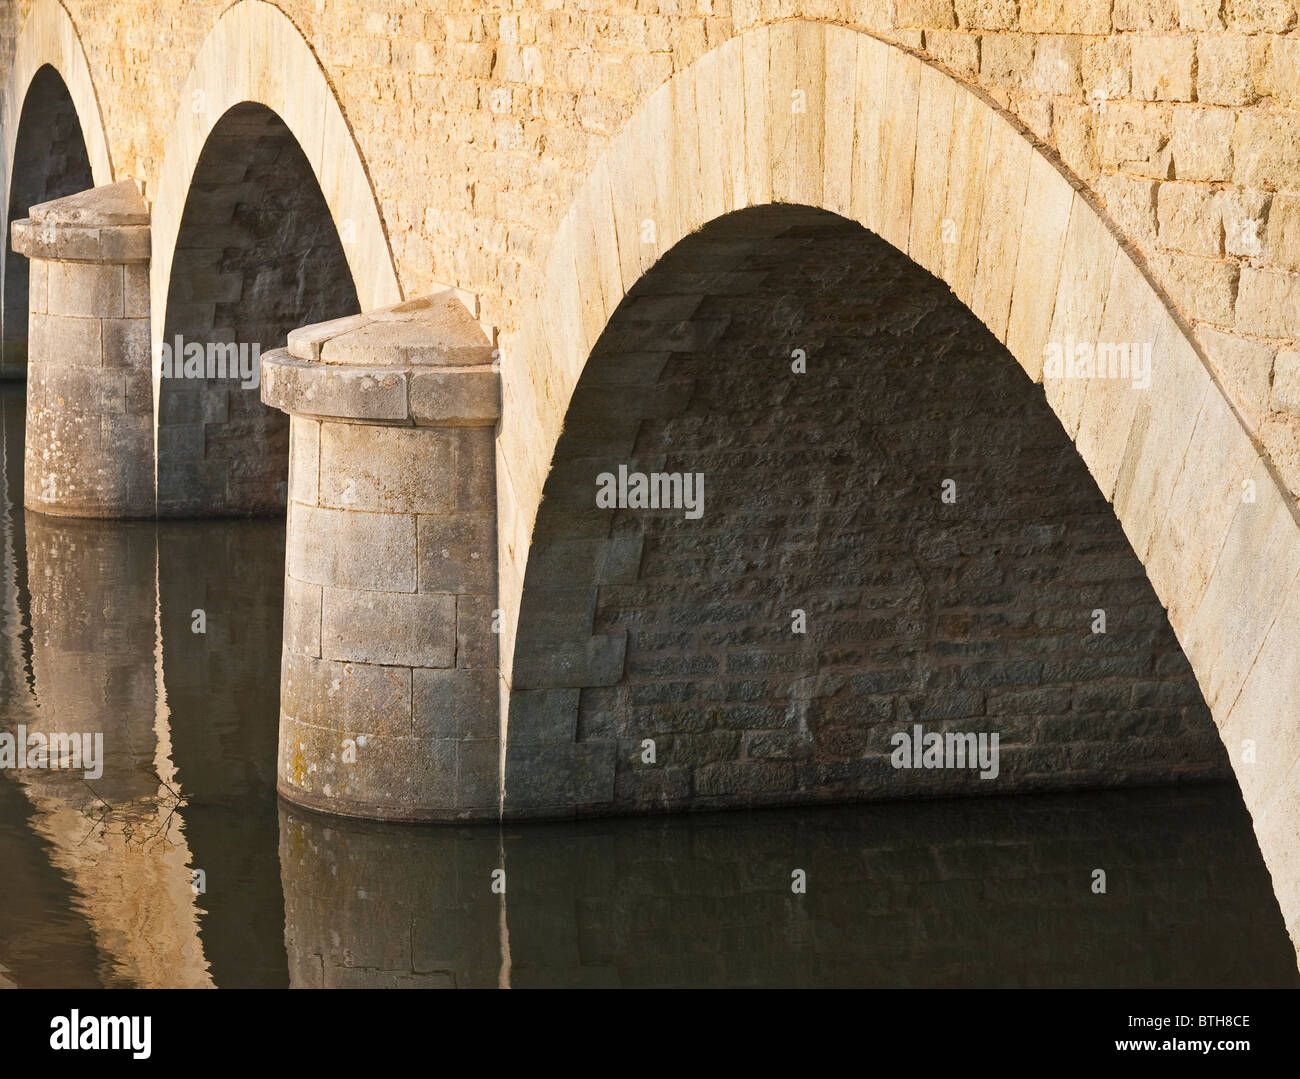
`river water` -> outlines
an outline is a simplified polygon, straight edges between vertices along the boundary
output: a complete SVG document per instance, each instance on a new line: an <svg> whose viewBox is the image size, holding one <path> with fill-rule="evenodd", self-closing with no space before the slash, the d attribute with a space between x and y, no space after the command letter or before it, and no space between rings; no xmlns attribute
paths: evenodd
<svg viewBox="0 0 1300 1079"><path fill-rule="evenodd" d="M274 786L284 535L282 521L90 522L23 514L22 505L23 387L0 389L4 439L2 565L0 569L0 731L103 734L103 775L45 768L0 770L0 984L26 987L163 986L1296 986L1296 963L1239 792L1227 785L491 827L379 825L317 816L277 801Z"/></svg>

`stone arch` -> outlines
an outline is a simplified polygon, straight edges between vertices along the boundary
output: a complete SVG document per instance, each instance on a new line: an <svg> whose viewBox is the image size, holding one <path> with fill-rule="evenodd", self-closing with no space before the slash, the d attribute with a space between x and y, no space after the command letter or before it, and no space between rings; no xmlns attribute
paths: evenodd
<svg viewBox="0 0 1300 1079"><path fill-rule="evenodd" d="M102 116L88 61L73 19L58 0L37 0L19 34L5 87L0 123L6 181L10 174L21 111L30 85L40 68L47 65L55 69L65 84L76 108L96 185L112 183L115 178Z"/></svg>
<svg viewBox="0 0 1300 1079"><path fill-rule="evenodd" d="M358 290L343 244L305 154L289 127L267 106L246 101L227 110L213 128L195 166L172 256L163 327L157 417L157 510L160 516L271 515L283 512L286 502L289 449L288 417L260 401L260 354L283 346L294 328L359 314ZM189 355L196 345L203 362Z"/></svg>
<svg viewBox="0 0 1300 1079"><path fill-rule="evenodd" d="M240 0L222 13L198 51L179 96L176 117L165 143L159 185L152 201L152 259L150 281L152 336L155 348L161 344L173 255L191 182L200 155L215 125L232 107L247 102L266 106L284 122L307 158L341 238L363 311L400 302L403 296L378 203L362 156L344 113L314 52L293 23L275 6L262 0Z"/></svg>
<svg viewBox="0 0 1300 1079"><path fill-rule="evenodd" d="M19 32L0 104L0 150L6 195L0 206L0 225L4 238L0 275L5 340L12 343L6 353L23 352L18 343L26 338L26 259L10 250L9 225L15 214L25 215L29 197L38 202L71 194L86 187L114 182L113 168L96 91L85 52L71 17L57 0L38 0ZM79 133L81 144L74 156L81 158L64 179L78 184L69 190L55 182L51 187L48 177L18 175L23 112L39 106L50 114L50 129L66 141L70 128ZM3 365L6 372L21 376L25 358L8 355Z"/></svg>
<svg viewBox="0 0 1300 1079"><path fill-rule="evenodd" d="M46 65L38 70L28 89L21 115L9 177L6 220L18 221L26 217L31 207L80 192L92 187L91 167L75 106L63 80L52 66ZM26 376L29 311L30 268L27 256L14 248L12 237L4 238L3 334L0 355L0 378L22 378Z"/></svg>
<svg viewBox="0 0 1300 1079"><path fill-rule="evenodd" d="M574 388L597 339L631 286L678 241L728 212L767 203L796 203L832 211L864 226L942 280L1038 383L1116 515L1167 614L1227 748L1293 940L1300 939L1300 588L1300 529L1293 500L1165 297L1093 199L1009 115L972 89L904 49L836 25L791 21L753 29L707 54L651 95L595 166L556 231L535 298L517 333L503 340L503 417L498 447L504 717L525 566L544 481ZM1150 388L1143 396L1118 393L1119 380L1043 377L1048 343L1143 341L1152 345ZM1246 740L1255 748L1254 764L1242 757Z"/></svg>

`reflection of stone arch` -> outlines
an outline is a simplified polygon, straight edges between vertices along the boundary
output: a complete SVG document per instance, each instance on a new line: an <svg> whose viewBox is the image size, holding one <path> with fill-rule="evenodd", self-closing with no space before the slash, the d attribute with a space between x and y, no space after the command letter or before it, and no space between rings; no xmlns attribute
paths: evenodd
<svg viewBox="0 0 1300 1079"><path fill-rule="evenodd" d="M1293 939L1300 935L1300 767L1300 533L1291 499L1169 305L1090 198L1041 152L1009 116L973 91L903 49L838 26L792 21L750 31L706 55L653 94L599 161L558 228L531 311L507 345L499 465L503 673L508 684L522 583L543 484L573 390L598 337L632 284L679 240L729 211L776 201L824 208L864 225L943 280L1039 382L1045 344L1054 341L1150 341L1153 345L1151 387L1145 395L1121 394L1119 380L1046 380L1046 396L1114 510L1177 634L1230 754ZM1256 742L1258 764L1240 760L1242 739ZM1255 501L1242 501L1245 484L1253 485Z"/></svg>
<svg viewBox="0 0 1300 1079"><path fill-rule="evenodd" d="M161 341L173 255L192 176L209 134L227 110L246 101L265 105L287 125L307 158L341 237L363 311L400 302L402 292L370 180L347 121L313 51L287 17L271 4L256 0L243 0L223 13L197 53L189 76L181 90L177 115L166 142L160 182L152 207L151 311L154 343Z"/></svg>
<svg viewBox="0 0 1300 1079"><path fill-rule="evenodd" d="M52 0L38 0L19 33L0 105L0 152L3 156L4 199L0 200L0 227L5 255L0 260L0 288L10 273L9 244L10 204L15 195L19 131L24 108L35 91L42 101L48 99L60 114L66 128L79 132L83 146L76 149L79 158L83 149L87 158L79 163L75 187L112 183L113 169L99 105L87 60L72 19L62 5ZM22 309L5 312L6 337L25 339L26 313L25 261L18 279L3 290L6 305ZM44 184L36 183L37 202L74 192L56 187L52 193L43 192ZM24 345L16 360L10 356L5 365L22 375ZM81 171L88 165L93 181ZM25 213L25 196L20 202Z"/></svg>

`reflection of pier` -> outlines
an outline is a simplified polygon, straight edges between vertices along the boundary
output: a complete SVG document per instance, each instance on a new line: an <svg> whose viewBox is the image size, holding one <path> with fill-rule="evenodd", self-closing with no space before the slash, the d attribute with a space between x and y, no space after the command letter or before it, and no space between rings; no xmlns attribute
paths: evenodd
<svg viewBox="0 0 1300 1079"><path fill-rule="evenodd" d="M25 518L31 637L30 680L35 699L6 716L7 729L24 723L30 731L103 734L105 764L102 778L88 782L79 771L29 770L15 773L34 809L30 825L48 844L50 860L75 890L74 905L87 922L101 956L103 982L144 987L202 987L212 985L201 946L181 811L184 802L172 763L169 717L161 681L161 654L157 624L157 553L154 525L90 522L28 513ZM21 660L11 656L10 671L22 668Z"/></svg>
<svg viewBox="0 0 1300 1079"><path fill-rule="evenodd" d="M1295 985L1284 928L1257 851L1232 841L1249 827L1244 810L1225 801L1222 786L1178 791L1145 791L844 807L509 826L411 827L316 816L281 803L280 852L291 985L305 987L492 986L504 980L515 987L800 986L1023 986L1186 985L1207 974L1225 986ZM508 938L500 898L490 890L492 870L508 869ZM1089 886L1096 866L1108 866L1109 890L1102 902ZM791 871L806 871L807 893L791 892Z"/></svg>
<svg viewBox="0 0 1300 1079"><path fill-rule="evenodd" d="M317 816L280 803L280 858L285 907L285 942L293 988L409 988L496 987L503 976L502 897L491 892L492 872L501 865L497 829L478 827L428 829Z"/></svg>

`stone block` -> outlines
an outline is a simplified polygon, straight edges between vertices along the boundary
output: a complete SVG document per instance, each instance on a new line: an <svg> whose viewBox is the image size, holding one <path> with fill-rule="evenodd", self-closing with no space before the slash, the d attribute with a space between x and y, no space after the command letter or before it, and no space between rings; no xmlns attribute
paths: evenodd
<svg viewBox="0 0 1300 1079"><path fill-rule="evenodd" d="M956 82L927 64L921 71L916 159L908 251L912 258L931 273L940 273L943 265L944 224L947 190L947 161L952 139L953 118L958 90Z"/></svg>
<svg viewBox="0 0 1300 1079"><path fill-rule="evenodd" d="M1243 331L1259 335L1291 338L1300 337L1300 275L1290 275L1247 266L1242 268L1236 308L1237 327Z"/></svg>
<svg viewBox="0 0 1300 1079"><path fill-rule="evenodd" d="M321 348L326 341L355 329L368 325L371 321L370 317L365 315L354 315L342 318L293 329L287 334L287 350L293 357L306 361L319 361L321 357Z"/></svg>
<svg viewBox="0 0 1300 1079"><path fill-rule="evenodd" d="M450 433L428 428L385 427L369 425L325 422L320 427L320 504L324 506L390 513L450 513L455 505L454 441Z"/></svg>
<svg viewBox="0 0 1300 1079"><path fill-rule="evenodd" d="M453 516L418 516L417 591L428 592L487 594L495 592L497 553L495 519L489 515L473 516L460 514Z"/></svg>
<svg viewBox="0 0 1300 1079"><path fill-rule="evenodd" d="M280 788L305 805L333 812L380 818L436 820L454 818L456 770L455 745L418 737L362 734L350 738L349 733L303 723L295 718L282 713L279 756ZM345 755L355 755L355 760L345 760Z"/></svg>
<svg viewBox="0 0 1300 1079"><path fill-rule="evenodd" d="M1168 177L1170 171L1172 122L1168 110L1145 104L1124 102L1108 104L1100 118L1098 150L1101 165L1120 169L1134 175L1163 179Z"/></svg>
<svg viewBox="0 0 1300 1079"><path fill-rule="evenodd" d="M1076 96L1082 88L1082 52L1080 40L1076 37L1048 37L1039 37L1035 43L1033 64L1032 87L1039 94Z"/></svg>
<svg viewBox="0 0 1300 1079"><path fill-rule="evenodd" d="M952 153L949 160L945 222L952 222L951 228L944 227L952 242L944 242L942 276L962 302L968 303L971 296L979 250L979 216L982 203L991 117L988 106L967 89L958 90L954 115Z"/></svg>
<svg viewBox="0 0 1300 1079"><path fill-rule="evenodd" d="M1240 270L1238 264L1174 252L1157 252L1151 258L1153 269L1159 281L1167 288L1178 307L1190 319L1222 326L1232 326L1234 322Z"/></svg>
<svg viewBox="0 0 1300 1079"><path fill-rule="evenodd" d="M261 400L268 405L294 415L385 421L407 421L409 417L407 374L403 371L382 371L353 367L331 367L293 359L284 349L262 353Z"/></svg>
<svg viewBox="0 0 1300 1079"><path fill-rule="evenodd" d="M507 737L509 746L516 746L553 743L570 744L576 740L580 690L576 688L563 689L513 690L510 698Z"/></svg>
<svg viewBox="0 0 1300 1079"><path fill-rule="evenodd" d="M1278 353L1273 366L1270 404L1274 410L1300 416L1300 351L1286 350Z"/></svg>
<svg viewBox="0 0 1300 1079"><path fill-rule="evenodd" d="M496 668L499 660L500 617L496 607L497 599L495 595L471 595L461 594L455 597L456 639L456 666L462 668Z"/></svg>
<svg viewBox="0 0 1300 1079"><path fill-rule="evenodd" d="M1223 181L1231 178L1233 165L1232 144L1237 115L1231 110L1188 106L1176 109L1173 114L1172 161L1174 177L1179 180L1208 181Z"/></svg>
<svg viewBox="0 0 1300 1079"><path fill-rule="evenodd" d="M1019 25L1021 30L1028 33L1044 33L1106 35L1112 30L1111 3L1100 0L1025 0L1020 5ZM1007 27L992 25L989 29L1008 29L1012 24L1008 23Z"/></svg>
<svg viewBox="0 0 1300 1079"><path fill-rule="evenodd" d="M1217 198L1224 236L1224 249L1227 254L1249 258L1258 257L1263 253L1266 226L1273 198L1266 193L1243 191L1236 189L1226 189L1219 192Z"/></svg>
<svg viewBox="0 0 1300 1079"><path fill-rule="evenodd" d="M497 672L490 668L473 669L463 668L416 668L413 672L414 707L413 722L416 733L444 740L461 739L498 739L500 725Z"/></svg>
<svg viewBox="0 0 1300 1079"><path fill-rule="evenodd" d="M1111 500L1140 396L1152 392L1153 362L1160 332L1173 326L1165 307L1131 258L1121 252L1115 266L1097 336L1097 376L1087 381L1075 444L1105 498Z"/></svg>
<svg viewBox="0 0 1300 1079"><path fill-rule="evenodd" d="M142 371L150 371L150 344L148 319L140 318L106 319L101 321L102 337L102 361L105 367L119 367Z"/></svg>
<svg viewBox="0 0 1300 1079"><path fill-rule="evenodd" d="M514 689L576 688L615 685L622 677L626 651L626 633L614 635L596 636L580 641L519 641L514 659Z"/></svg>
<svg viewBox="0 0 1300 1079"><path fill-rule="evenodd" d="M1267 261L1278 268L1293 272L1300 272L1300 194L1278 194L1272 199L1268 215L1266 238Z"/></svg>
<svg viewBox="0 0 1300 1079"><path fill-rule="evenodd" d="M1185 30L1216 30L1223 29L1225 25L1222 15L1223 7L1223 0L1179 0L1179 27Z"/></svg>
<svg viewBox="0 0 1300 1079"><path fill-rule="evenodd" d="M415 369L409 376L409 387L411 418L417 424L453 426L489 424L500 416L500 376L490 367L460 367L437 369Z"/></svg>
<svg viewBox="0 0 1300 1079"><path fill-rule="evenodd" d="M1273 33L1277 34L1292 30L1296 24L1296 12L1290 0L1226 0L1224 7L1229 28L1245 34Z"/></svg>
<svg viewBox="0 0 1300 1079"><path fill-rule="evenodd" d="M322 599L321 651L324 658L355 662L422 667L451 667L455 659L456 618L454 597L446 595L359 591L336 587L324 587Z"/></svg>
<svg viewBox="0 0 1300 1079"><path fill-rule="evenodd" d="M1212 366L1237 405L1252 425L1258 426L1269 406L1269 377L1274 364L1274 347L1207 327L1201 327L1198 333ZM1273 398L1276 403L1276 378Z"/></svg>
<svg viewBox="0 0 1300 1079"><path fill-rule="evenodd" d="M103 365L103 332L101 319L32 314L29 318L30 337L29 364L34 366L44 364L96 369Z"/></svg>
<svg viewBox="0 0 1300 1079"><path fill-rule="evenodd" d="M497 500L496 483L496 454L495 433L492 428L462 428L451 434L455 449L455 510L459 513L476 513L495 512Z"/></svg>
<svg viewBox="0 0 1300 1079"><path fill-rule="evenodd" d="M471 741L465 740L457 741L454 745L457 760L456 803L458 807L494 810L499 804L501 789L501 763L499 738Z"/></svg>
<svg viewBox="0 0 1300 1079"><path fill-rule="evenodd" d="M953 0L898 0L894 8L896 25L900 27L917 27L928 30L935 29L951 29L957 27L957 20Z"/></svg>
<svg viewBox="0 0 1300 1079"><path fill-rule="evenodd" d="M67 262L52 262L48 265L47 288L47 312L51 315L65 315L80 318L124 318L125 314L123 266L114 264Z"/></svg>
<svg viewBox="0 0 1300 1079"><path fill-rule="evenodd" d="M417 582L416 522L414 516L344 510L296 504L287 540L287 567L291 576L308 583L384 593L407 593L415 591Z"/></svg>
<svg viewBox="0 0 1300 1079"><path fill-rule="evenodd" d="M1259 460L1259 453L1229 404L1216 387L1211 387L1197 420L1161 525L1156 529L1145 565L1152 584L1167 608L1171 626L1181 635L1200 603L1231 523L1245 496L1244 486Z"/></svg>
<svg viewBox="0 0 1300 1079"><path fill-rule="evenodd" d="M1235 106L1252 104L1256 97L1250 74L1250 46L1248 37L1230 34L1226 35L1208 35L1197 38L1197 76L1196 80L1197 100L1203 104Z"/></svg>
<svg viewBox="0 0 1300 1079"><path fill-rule="evenodd" d="M1289 115L1281 112L1244 111L1239 113L1233 136L1234 179L1237 184L1246 188L1269 191L1294 191L1300 188L1300 141L1295 138L1294 125Z"/></svg>
<svg viewBox="0 0 1300 1079"><path fill-rule="evenodd" d="M288 650L283 653L281 683L281 709L301 722L332 729L353 737L359 734L381 734L407 736L412 735L412 671L406 667L333 662Z"/></svg>
<svg viewBox="0 0 1300 1079"><path fill-rule="evenodd" d="M1115 31L1134 31L1146 33L1174 29L1178 24L1179 11L1176 0L1116 0L1113 12L1113 23Z"/></svg>
<svg viewBox="0 0 1300 1079"><path fill-rule="evenodd" d="M984 196L979 225L979 254L974 282L968 305L999 340L1005 341L1020 242L1020 228L1025 215L1026 190L1034 152L1030 143L1006 120L995 117L991 122Z"/></svg>
<svg viewBox="0 0 1300 1079"><path fill-rule="evenodd" d="M290 417L290 440L289 499L307 505L317 505L319 498L320 434L321 422L307 418Z"/></svg>
<svg viewBox="0 0 1300 1079"><path fill-rule="evenodd" d="M285 581L283 636L285 649L314 657L320 657L321 632L322 594L321 586L303 582L287 574Z"/></svg>
<svg viewBox="0 0 1300 1079"><path fill-rule="evenodd" d="M1226 719L1216 716L1247 807L1256 813L1282 785L1300 757L1300 728L1294 723L1280 723L1278 717L1300 715L1300 652L1294 645L1300 634L1300 580L1289 585L1276 607L1277 614L1249 668L1239 694L1230 702ZM1255 763L1243 761L1244 742L1254 742Z"/></svg>
<svg viewBox="0 0 1300 1079"><path fill-rule="evenodd" d="M1135 99L1148 101L1191 101L1195 97L1194 82L1196 67L1196 41L1188 37L1151 37L1143 39L1139 47L1132 51L1132 94Z"/></svg>
<svg viewBox="0 0 1300 1079"><path fill-rule="evenodd" d="M138 318L149 319L150 313L149 270L147 264L133 264L123 267L124 313L125 318Z"/></svg>
<svg viewBox="0 0 1300 1079"><path fill-rule="evenodd" d="M1051 354L1046 356L1043 383L1047 398L1071 438L1076 434L1085 383L1080 379L1067 377L1063 365L1059 377L1051 376L1051 356L1065 357L1072 345L1096 343L1116 256L1115 241L1095 211L1081 199L1075 199L1062 251L1061 274L1051 326L1046 345Z"/></svg>
<svg viewBox="0 0 1300 1079"><path fill-rule="evenodd" d="M1222 723L1300 571L1300 531L1285 497L1278 489L1264 461L1259 460L1251 473L1253 501L1238 500L1227 536L1215 563L1208 585L1184 636L1184 649L1200 677L1202 693L1213 714Z"/></svg>
<svg viewBox="0 0 1300 1079"><path fill-rule="evenodd" d="M1197 420L1211 388L1209 376L1196 353L1171 317L1168 325L1162 325L1153 357L1151 391L1140 396L1117 479L1113 505L1133 549L1140 559L1146 560L1153 536L1163 520ZM1166 605L1171 596L1157 593Z"/></svg>
<svg viewBox="0 0 1300 1079"><path fill-rule="evenodd" d="M1220 201L1215 192L1210 189L1191 184L1168 182L1159 185L1157 207L1159 227L1158 245L1163 248L1209 257L1216 257L1222 255L1224 240Z"/></svg>

